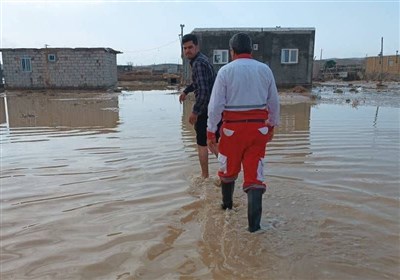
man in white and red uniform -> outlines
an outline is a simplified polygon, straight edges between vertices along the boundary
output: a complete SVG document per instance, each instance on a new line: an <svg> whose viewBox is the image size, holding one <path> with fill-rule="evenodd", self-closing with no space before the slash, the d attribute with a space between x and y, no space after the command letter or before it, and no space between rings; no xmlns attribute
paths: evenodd
<svg viewBox="0 0 400 280"><path fill-rule="evenodd" d="M279 99L274 77L272 71L267 65L251 58L252 42L250 37L244 33L238 33L231 38L229 44L233 61L221 68L218 73L212 92L208 107L207 140L210 150L217 150L215 133L222 114L223 123L220 132L220 138L218 159L220 166L218 174L222 183L222 209L232 209L232 201L235 182L243 164L244 178L243 189L248 195L248 213L249 231L254 232L260 229L260 224L262 208L262 196L266 189L263 172L264 168L263 162L267 142L272 140L274 127L279 123Z"/></svg>

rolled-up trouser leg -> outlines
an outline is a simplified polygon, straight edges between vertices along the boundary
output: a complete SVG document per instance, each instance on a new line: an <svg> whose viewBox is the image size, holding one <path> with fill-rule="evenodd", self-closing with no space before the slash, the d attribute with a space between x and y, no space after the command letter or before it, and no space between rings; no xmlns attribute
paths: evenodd
<svg viewBox="0 0 400 280"><path fill-rule="evenodd" d="M248 223L249 227L248 228L249 232L254 232L260 229L262 227L260 226L262 211L262 195L264 190L262 189L250 189L247 191L248 201Z"/></svg>
<svg viewBox="0 0 400 280"><path fill-rule="evenodd" d="M221 183L222 197L222 203L221 205L222 209L232 209L233 203L234 184L235 183L234 181L232 182L227 183L223 182Z"/></svg>

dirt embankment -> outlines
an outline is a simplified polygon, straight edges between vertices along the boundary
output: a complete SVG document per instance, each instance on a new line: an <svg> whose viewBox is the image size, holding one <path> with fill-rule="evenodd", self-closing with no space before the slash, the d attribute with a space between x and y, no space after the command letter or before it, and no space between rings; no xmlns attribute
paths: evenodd
<svg viewBox="0 0 400 280"><path fill-rule="evenodd" d="M180 76L175 74L165 73L155 73L149 70L135 70L137 71L121 72L118 73L118 86L123 90L157 90L168 89L170 86L179 84Z"/></svg>
<svg viewBox="0 0 400 280"><path fill-rule="evenodd" d="M283 104L301 103L306 102L312 102L316 99L315 98L314 94L313 96L310 89L305 88L301 86L295 86L295 87L288 89L278 89L279 93L280 103Z"/></svg>
<svg viewBox="0 0 400 280"><path fill-rule="evenodd" d="M132 81L118 81L118 88L121 90L129 91L142 90L160 90L169 89L170 87L169 83L166 81L145 81L136 80Z"/></svg>
<svg viewBox="0 0 400 280"><path fill-rule="evenodd" d="M118 89L127 91L144 90L173 90L178 93L184 88L179 85L172 85L166 80L161 80L157 81L153 80L118 80ZM312 94L310 90L300 86L295 87L290 89L280 89L279 92L280 102L283 104L287 104L305 102L311 102L316 99Z"/></svg>

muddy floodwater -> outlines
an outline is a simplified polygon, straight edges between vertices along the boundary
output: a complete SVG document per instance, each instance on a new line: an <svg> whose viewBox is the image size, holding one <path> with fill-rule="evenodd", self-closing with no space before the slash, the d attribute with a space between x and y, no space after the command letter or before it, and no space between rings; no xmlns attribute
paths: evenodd
<svg viewBox="0 0 400 280"><path fill-rule="evenodd" d="M269 189L263 199L263 233L251 234L247 232L247 199L241 188L242 176L237 180L234 196L234 210L220 210L220 190L215 183L216 175L204 181L198 177L199 169L193 128L187 121L192 103L188 102L183 106L179 104L177 95L169 91L143 91L93 94L87 93L7 93L0 96L1 150L1 227L0 276L1 280L16 279L238 279L399 279L400 273L400 193L400 90L334 93L330 88L322 87L314 90L320 96L318 102L288 102L281 105L281 124L267 150L265 173ZM210 156L210 171L215 175L218 167L216 159Z"/></svg>

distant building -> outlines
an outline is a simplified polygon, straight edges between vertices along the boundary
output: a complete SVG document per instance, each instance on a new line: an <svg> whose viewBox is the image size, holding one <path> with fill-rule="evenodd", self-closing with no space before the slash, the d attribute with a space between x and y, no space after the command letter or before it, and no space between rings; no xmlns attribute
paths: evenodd
<svg viewBox="0 0 400 280"><path fill-rule="evenodd" d="M180 76L182 65L170 63L164 64L159 64L135 66L129 65L118 65L118 81L142 81L146 82L157 81L165 81L171 84L176 84L180 80Z"/></svg>
<svg viewBox="0 0 400 280"><path fill-rule="evenodd" d="M166 73L173 74L179 74L180 71L182 66L178 64L169 63L165 63L166 64L140 65L142 66L124 65L119 65L117 66L119 74L120 73L121 73L133 71L138 72L142 71L146 71L152 74L157 74L161 75Z"/></svg>
<svg viewBox="0 0 400 280"><path fill-rule="evenodd" d="M3 66L4 65L0 64L0 87L1 89L4 85L3 70Z"/></svg>
<svg viewBox="0 0 400 280"><path fill-rule="evenodd" d="M313 69L313 79L316 80L323 81L335 79L339 79L349 81L356 80L360 80L364 79L365 73L365 58L343 58L341 59L334 58L330 59L316 60L315 59Z"/></svg>
<svg viewBox="0 0 400 280"><path fill-rule="evenodd" d="M389 55L385 56L366 57L366 68L365 70L366 78L374 80L393 80L400 81L400 59L399 55Z"/></svg>
<svg viewBox="0 0 400 280"><path fill-rule="evenodd" d="M253 44L253 55L254 59L267 64L272 69L278 87L290 87L298 85L309 87L312 85L312 80L315 33L315 28L285 28L278 27L274 28L195 28L192 33L198 35L201 52L208 56L215 69L218 70L230 61L229 54L229 39L236 33L241 32L245 32L252 38ZM184 78L186 81L190 80L190 74L187 66L188 62L185 58L183 67L184 71Z"/></svg>
<svg viewBox="0 0 400 280"><path fill-rule="evenodd" d="M124 72L128 72L133 70L133 65L117 65L117 70L118 74L119 72L123 73Z"/></svg>
<svg viewBox="0 0 400 280"><path fill-rule="evenodd" d="M2 52L5 89L100 89L112 87L117 84L117 71L116 54L121 52L108 48L43 48L39 49L29 48L4 48L0 50Z"/></svg>
<svg viewBox="0 0 400 280"><path fill-rule="evenodd" d="M400 81L400 59L399 55L390 55L386 56L381 56L357 58L348 58L336 59L336 58L314 61L313 74L313 80L323 80L340 79L349 81L352 80L387 80ZM334 65L327 65L333 61Z"/></svg>

